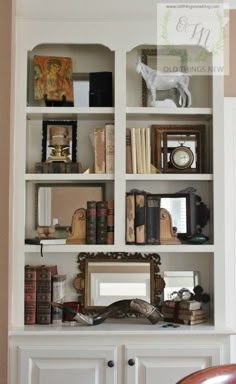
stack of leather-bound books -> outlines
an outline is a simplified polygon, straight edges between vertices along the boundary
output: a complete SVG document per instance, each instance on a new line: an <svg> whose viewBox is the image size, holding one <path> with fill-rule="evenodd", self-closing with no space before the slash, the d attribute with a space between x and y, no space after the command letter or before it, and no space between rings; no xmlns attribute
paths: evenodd
<svg viewBox="0 0 236 384"><path fill-rule="evenodd" d="M207 316L206 312L202 307L202 303L194 300L186 301L181 301L167 300L163 303L161 311L166 321L173 322L181 324L190 325L194 325L203 323L207 321Z"/></svg>

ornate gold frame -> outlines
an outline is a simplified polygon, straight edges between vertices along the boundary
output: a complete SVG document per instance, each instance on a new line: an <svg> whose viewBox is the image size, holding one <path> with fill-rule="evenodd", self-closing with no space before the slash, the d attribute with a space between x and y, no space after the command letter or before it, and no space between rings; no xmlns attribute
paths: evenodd
<svg viewBox="0 0 236 384"><path fill-rule="evenodd" d="M161 259L159 254L153 253L146 254L142 253L111 252L107 253L87 253L83 252L78 254L78 260L77 258L78 266L80 272L73 281L73 285L76 290L78 294L78 299L81 305L83 313L90 313L94 314L104 309L104 307L94 306L87 306L88 276L88 262L107 262L107 261L116 263L117 262L141 262L150 264L150 297L152 305L157 306L160 304L161 296L165 286L165 283L160 274ZM128 314L121 312L119 317L122 317Z"/></svg>

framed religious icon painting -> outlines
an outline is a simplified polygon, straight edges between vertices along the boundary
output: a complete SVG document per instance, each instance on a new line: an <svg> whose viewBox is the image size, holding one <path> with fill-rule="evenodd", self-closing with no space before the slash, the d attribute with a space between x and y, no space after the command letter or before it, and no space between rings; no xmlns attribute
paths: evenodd
<svg viewBox="0 0 236 384"><path fill-rule="evenodd" d="M73 95L72 72L72 59L68 57L45 56L35 55L33 59L34 75L34 100L45 100L45 104L48 106L73 106Z"/></svg>

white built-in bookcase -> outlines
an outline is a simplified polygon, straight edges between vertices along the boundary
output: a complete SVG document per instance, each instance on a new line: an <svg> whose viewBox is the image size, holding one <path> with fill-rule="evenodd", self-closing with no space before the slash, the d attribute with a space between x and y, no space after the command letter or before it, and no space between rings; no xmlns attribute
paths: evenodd
<svg viewBox="0 0 236 384"><path fill-rule="evenodd" d="M227 298L228 290L226 275L228 255L224 254L226 241L224 200L225 194L224 136L223 131L223 77L201 77L193 79L190 88L193 94L193 104L191 108L166 109L144 108L141 102L141 78L135 71L135 64L142 48L154 48L156 43L156 23L140 22L108 22L104 23L44 21L17 20L15 58L13 110L11 196L12 194L10 280L11 284L10 291L11 302L10 309L10 325L15 327L24 325L24 264L57 264L59 273L67 273L66 300L74 300L77 296L72 287L71 281L78 271L76 261L78 253L82 251L91 252L121 251L126 252L155 252L160 254L162 262L161 270L196 270L201 272L201 283L205 291L211 294L211 329L227 327L229 320L229 310ZM34 214L34 194L35 184L45 182L92 183L103 182L106 187L106 199L115 198L115 236L114 245L52 245L44 246L44 258L41 259L39 245L24 245L25 237L35 237ZM130 246L125 244L125 192L135 188L161 193L175 192L188 187L194 187L210 209L210 220L207 230L210 236L210 243L203 245L190 245ZM126 127L145 127L156 123L200 123L206 125L212 133L209 149L212 159L212 171L207 174L162 174L138 175L125 173L125 163ZM109 108L49 107L35 105L32 96L32 58L34 54L66 56L72 57L74 72L113 71L114 107ZM91 165L92 151L88 135L95 127L103 127L105 123L115 123L115 175L83 174L34 174L34 163L40 160L41 151L42 119L76 119L78 123L78 159L85 166ZM193 332L202 326L196 326L188 332Z"/></svg>

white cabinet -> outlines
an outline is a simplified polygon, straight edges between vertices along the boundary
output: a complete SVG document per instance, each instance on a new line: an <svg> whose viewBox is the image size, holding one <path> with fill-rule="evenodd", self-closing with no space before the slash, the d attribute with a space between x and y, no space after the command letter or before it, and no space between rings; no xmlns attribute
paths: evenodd
<svg viewBox="0 0 236 384"><path fill-rule="evenodd" d="M20 333L11 336L10 343L10 377L9 384L49 384L53 382L64 384L71 379L75 382L90 384L173 384L185 375L208 366L223 364L229 361L230 337L222 335L185 335L183 331L179 336L176 330L170 335L165 335L161 327L144 325L144 332L141 327L134 324L130 326L121 321L120 326L111 323L107 324L108 331L105 324L90 329L82 327L74 331L70 329L61 330L62 336L57 332L41 330L40 338L33 330L30 334Z"/></svg>
<svg viewBox="0 0 236 384"><path fill-rule="evenodd" d="M152 347L143 345L139 347L129 346L125 347L127 365L126 372L126 384L173 384L186 375L212 365L217 365L220 361L220 356L219 351L216 347L208 348L189 346L187 348L159 346Z"/></svg>
<svg viewBox="0 0 236 384"><path fill-rule="evenodd" d="M117 368L113 365L116 360L116 349L112 347L93 346L80 348L81 347L62 347L34 345L34 346L18 346L19 372L17 384L47 384L56 383L61 384L70 383L103 384L116 384Z"/></svg>

